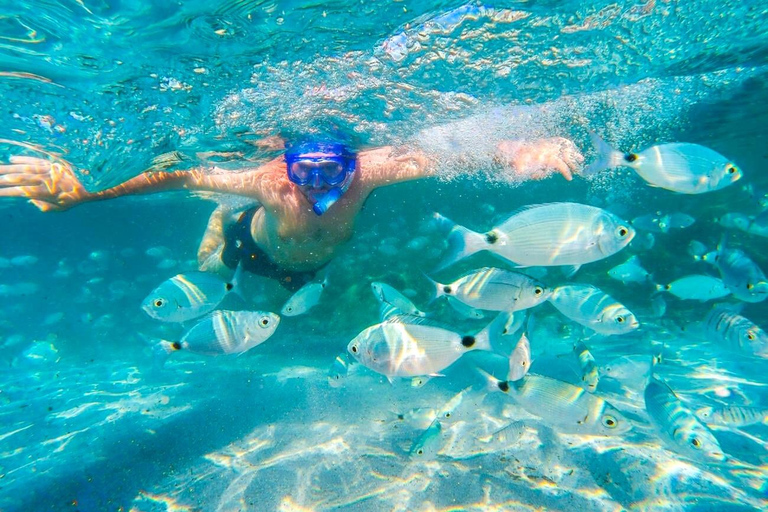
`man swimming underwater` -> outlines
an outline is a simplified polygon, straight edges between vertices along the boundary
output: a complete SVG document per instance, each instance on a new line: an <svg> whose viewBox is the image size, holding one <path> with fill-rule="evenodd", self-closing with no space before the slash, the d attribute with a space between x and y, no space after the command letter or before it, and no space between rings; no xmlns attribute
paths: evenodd
<svg viewBox="0 0 768 512"><path fill-rule="evenodd" d="M288 145L285 154L263 165L238 172L211 172L207 169L167 172L145 172L115 187L94 193L88 192L80 182L69 163L30 157L12 157L9 164L0 166L0 197L25 197L42 211L63 210L84 202L171 190L209 191L243 196L258 201L259 205L235 217L224 207L217 208L212 214L198 252L198 263L203 270L222 271L222 265L233 269L241 262L245 270L277 280L290 291L300 287L333 258L343 242L351 238L356 216L373 190L382 186L437 175L439 159L421 150L402 151L389 146L356 153L343 144L332 142L304 142ZM513 180L542 179L557 171L569 180L583 157L570 140L557 137L528 142L504 141L498 143L492 156L497 164L510 172Z"/></svg>

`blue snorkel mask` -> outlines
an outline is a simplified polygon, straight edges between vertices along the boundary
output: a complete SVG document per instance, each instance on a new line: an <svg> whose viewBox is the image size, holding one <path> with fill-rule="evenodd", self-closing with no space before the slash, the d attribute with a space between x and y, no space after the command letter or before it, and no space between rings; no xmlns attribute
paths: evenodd
<svg viewBox="0 0 768 512"><path fill-rule="evenodd" d="M343 143L306 142L290 146L285 154L286 166L289 180L300 187L313 206L314 213L319 216L325 213L348 189L353 179L357 163L357 155L349 150Z"/></svg>

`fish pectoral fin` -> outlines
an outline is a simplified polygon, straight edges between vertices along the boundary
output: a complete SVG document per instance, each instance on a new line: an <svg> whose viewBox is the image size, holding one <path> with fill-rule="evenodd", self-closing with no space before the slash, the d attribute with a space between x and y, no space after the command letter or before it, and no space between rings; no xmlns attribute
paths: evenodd
<svg viewBox="0 0 768 512"><path fill-rule="evenodd" d="M561 267L562 271L566 278L571 278L580 269L581 265L573 265L569 266L565 266Z"/></svg>

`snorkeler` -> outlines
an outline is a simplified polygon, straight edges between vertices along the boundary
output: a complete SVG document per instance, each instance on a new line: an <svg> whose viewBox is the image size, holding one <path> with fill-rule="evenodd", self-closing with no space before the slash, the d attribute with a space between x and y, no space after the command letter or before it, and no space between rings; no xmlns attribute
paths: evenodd
<svg viewBox="0 0 768 512"><path fill-rule="evenodd" d="M147 171L115 187L92 193L84 188L67 162L21 156L11 157L9 164L0 165L0 197L25 197L42 211L63 210L84 202L171 190L207 191L238 195L256 200L260 204L235 216L221 205L212 214L198 252L198 263L202 270L222 272L224 266L234 269L240 263L246 271L277 280L286 288L295 290L313 277L315 273L333 258L341 244L351 238L356 216L373 190L382 186L436 175L440 160L423 150L399 150L391 146L357 152L342 144L333 142L304 142L287 145L285 154L258 167L232 172L202 168L183 171L163 172ZM504 141L497 144L492 159L516 180L542 179L557 171L569 180L583 157L570 140L557 137L528 142Z"/></svg>

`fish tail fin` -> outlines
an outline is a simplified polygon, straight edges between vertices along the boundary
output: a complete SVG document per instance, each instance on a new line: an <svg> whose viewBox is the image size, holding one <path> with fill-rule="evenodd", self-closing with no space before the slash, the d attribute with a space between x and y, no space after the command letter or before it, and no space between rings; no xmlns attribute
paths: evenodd
<svg viewBox="0 0 768 512"><path fill-rule="evenodd" d="M245 301L246 299L243 293L242 286L242 282L244 271L243 267L242 262L238 262L235 272L231 280L227 284L228 287L232 287L228 290Z"/></svg>
<svg viewBox="0 0 768 512"><path fill-rule="evenodd" d="M472 337L464 337L473 339L472 343L468 348L475 350L494 351L494 347L500 344L508 325L513 320L509 314L501 313L488 323L482 330ZM466 342L462 341L463 345Z"/></svg>
<svg viewBox="0 0 768 512"><path fill-rule="evenodd" d="M433 288L428 303L429 306L438 299L446 294L444 290L445 285L434 280L430 276L423 272L422 271L423 276L429 281Z"/></svg>
<svg viewBox="0 0 768 512"><path fill-rule="evenodd" d="M181 346L179 342L173 342L161 339L152 340L151 346L153 361L157 367L163 367L169 356L173 353L181 349Z"/></svg>
<svg viewBox="0 0 768 512"><path fill-rule="evenodd" d="M479 367L475 366L474 368L480 375L483 379L485 385L484 389L488 392L506 392L504 388L506 383L505 381L502 381ZM508 384L507 387L508 390Z"/></svg>
<svg viewBox="0 0 768 512"><path fill-rule="evenodd" d="M624 154L614 148L607 143L598 135L594 132L590 131L590 138L593 145L598 154L598 159L582 170L581 174L585 176L591 176L599 173L607 169L613 168L624 165Z"/></svg>
<svg viewBox="0 0 768 512"><path fill-rule="evenodd" d="M435 218L439 219L443 225L451 225L450 231L447 237L448 247L446 255L434 271L439 271L477 252L487 249L489 245L485 235L478 233L460 225L454 223L448 219L436 213Z"/></svg>

